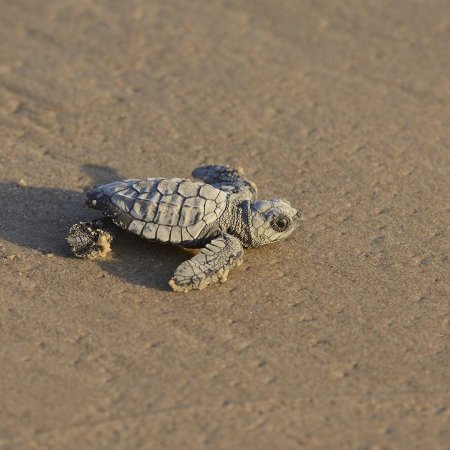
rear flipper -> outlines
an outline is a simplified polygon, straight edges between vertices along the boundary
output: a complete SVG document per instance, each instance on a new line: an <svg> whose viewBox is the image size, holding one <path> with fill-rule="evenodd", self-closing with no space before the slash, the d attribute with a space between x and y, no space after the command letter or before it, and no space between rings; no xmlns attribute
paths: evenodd
<svg viewBox="0 0 450 450"><path fill-rule="evenodd" d="M232 268L241 264L243 257L243 248L241 242L237 238L227 234L214 239L194 257L182 263L176 270L174 276L168 283L174 291L182 292L186 292L190 290L200 290L214 283L226 281L229 272Z"/></svg>
<svg viewBox="0 0 450 450"><path fill-rule="evenodd" d="M102 258L106 256L111 249L111 245L115 232L115 227L109 219L103 218L105 219L96 219L90 222L80 222L72 226L66 239L73 254L79 258L91 260Z"/></svg>

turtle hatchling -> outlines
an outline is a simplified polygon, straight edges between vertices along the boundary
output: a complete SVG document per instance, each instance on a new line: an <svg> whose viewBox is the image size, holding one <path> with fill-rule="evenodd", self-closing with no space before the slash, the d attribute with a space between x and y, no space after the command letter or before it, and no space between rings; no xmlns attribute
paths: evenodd
<svg viewBox="0 0 450 450"><path fill-rule="evenodd" d="M72 226L67 237L68 244L76 257L93 260L104 256L108 253L116 230L120 228L152 241L168 243L187 248L197 248L201 249L195 256L179 265L169 283L174 291L185 292L196 289L202 289L213 283L226 281L230 269L242 263L244 248L261 246L287 238L299 224L302 215L284 199L256 200L257 190L255 184L244 177L241 171L220 165L207 165L195 169L191 174L204 182L199 182L178 178L167 179L163 178L132 179L114 182L96 187L87 192L87 205L102 212L105 217L88 222L81 222Z"/></svg>

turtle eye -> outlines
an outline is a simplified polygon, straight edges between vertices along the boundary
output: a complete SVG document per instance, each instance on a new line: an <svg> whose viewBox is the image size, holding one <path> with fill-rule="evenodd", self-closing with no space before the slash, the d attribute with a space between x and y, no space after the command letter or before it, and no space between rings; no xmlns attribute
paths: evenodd
<svg viewBox="0 0 450 450"><path fill-rule="evenodd" d="M278 232L281 232L286 231L290 223L289 219L287 217L281 216L271 222L271 224L272 228Z"/></svg>

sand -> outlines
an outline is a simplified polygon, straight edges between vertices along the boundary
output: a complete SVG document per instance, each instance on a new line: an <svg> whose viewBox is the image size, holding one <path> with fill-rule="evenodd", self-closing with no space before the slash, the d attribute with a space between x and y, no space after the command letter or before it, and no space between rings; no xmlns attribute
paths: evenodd
<svg viewBox="0 0 450 450"><path fill-rule="evenodd" d="M450 449L449 273L450 233L449 65L450 15L447 1L175 0L0 0L1 19L0 36L0 449ZM123 178L159 176L189 178L191 169L203 163L223 163L242 167L259 188L261 198L286 197L304 213L303 227L284 243L246 252L243 265L231 272L227 283L189 294L172 293L167 283L177 265L190 256L185 251L125 236L114 241L111 256L97 263L71 258L64 239L71 224L97 214L84 208L84 191L92 185Z"/></svg>

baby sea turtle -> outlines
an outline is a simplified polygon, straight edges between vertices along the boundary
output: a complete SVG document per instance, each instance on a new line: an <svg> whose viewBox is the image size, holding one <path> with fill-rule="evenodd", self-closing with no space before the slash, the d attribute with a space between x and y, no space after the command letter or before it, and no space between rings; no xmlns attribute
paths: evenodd
<svg viewBox="0 0 450 450"><path fill-rule="evenodd" d="M67 240L74 255L80 258L95 259L104 256L109 251L115 230L119 227L147 239L189 248L201 248L200 252L179 266L169 283L173 290L184 292L195 289L202 289L213 283L225 281L230 270L242 262L243 248L260 246L284 239L297 227L301 214L283 199L256 200L257 190L255 184L244 178L241 171L219 165L210 165L197 168L192 172L193 176L204 181L198 182L177 178L167 179L163 178L133 179L114 182L96 187L87 192L87 205L101 211L107 218L97 219L89 223L81 222L71 227Z"/></svg>

